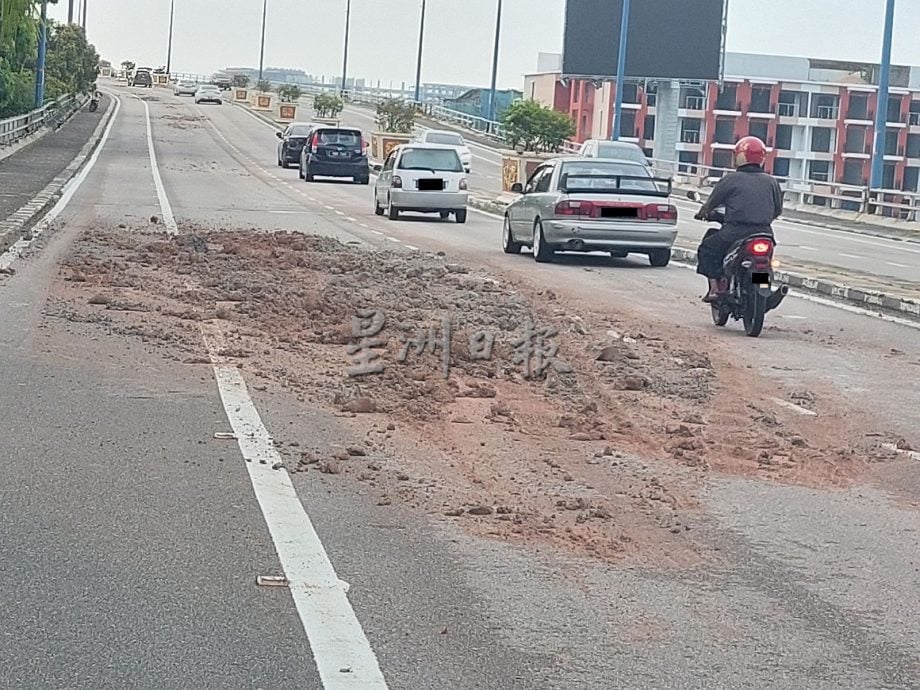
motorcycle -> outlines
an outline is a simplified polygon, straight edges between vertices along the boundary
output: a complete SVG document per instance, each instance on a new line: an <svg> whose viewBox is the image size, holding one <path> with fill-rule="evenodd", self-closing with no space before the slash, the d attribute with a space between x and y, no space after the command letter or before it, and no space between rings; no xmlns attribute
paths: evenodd
<svg viewBox="0 0 920 690"><path fill-rule="evenodd" d="M788 293L788 286L784 285L774 288L773 260L775 240L771 235L759 234L740 239L730 247L723 262L722 296L710 305L713 322L720 327L725 326L730 318L742 321L746 335L757 338L762 332L765 314L778 307ZM708 219L721 225L724 221L724 210L716 210ZM695 203L703 203L698 192L692 191L686 196ZM718 231L718 226L707 230L706 237Z"/></svg>
<svg viewBox="0 0 920 690"><path fill-rule="evenodd" d="M89 106L89 112L96 112L98 109L100 98L100 94L96 93L91 99Z"/></svg>

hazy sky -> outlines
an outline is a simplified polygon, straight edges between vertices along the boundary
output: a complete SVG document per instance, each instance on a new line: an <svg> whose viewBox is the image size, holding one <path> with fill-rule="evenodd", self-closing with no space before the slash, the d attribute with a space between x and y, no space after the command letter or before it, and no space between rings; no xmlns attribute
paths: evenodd
<svg viewBox="0 0 920 690"><path fill-rule="evenodd" d="M728 50L871 61L879 61L885 0L730 0ZM262 0L177 0L172 65L174 71L208 74L224 66L258 66ZM490 79L492 44L497 0L428 0L423 81L487 85ZM315 74L341 75L346 0L268 0L265 66L296 67ZM352 0L349 75L396 83L414 81L420 0ZM165 64L170 0L88 0L87 32L102 56L117 64L126 58L151 67ZM561 52L564 0L504 0L504 11L499 86L522 88L522 74L535 69L538 51ZM920 41L915 40L920 22L920 1L898 0L894 62L920 65ZM51 10L53 16L65 20L67 0L60 0L61 5Z"/></svg>

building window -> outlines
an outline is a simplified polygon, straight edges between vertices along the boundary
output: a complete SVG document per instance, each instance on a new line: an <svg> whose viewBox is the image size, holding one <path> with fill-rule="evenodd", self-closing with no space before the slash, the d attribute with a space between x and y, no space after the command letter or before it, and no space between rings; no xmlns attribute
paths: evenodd
<svg viewBox="0 0 920 690"><path fill-rule="evenodd" d="M769 127L767 122L762 122L752 121L749 126L749 135L754 136L760 139L764 142L767 143L769 132Z"/></svg>
<svg viewBox="0 0 920 690"><path fill-rule="evenodd" d="M713 152L713 167L719 169L734 169L733 162L733 155L732 151L724 150L718 150ZM721 172L714 172L713 175L721 176Z"/></svg>
<svg viewBox="0 0 920 690"><path fill-rule="evenodd" d="M920 183L920 168L916 167L909 167L905 169L903 185L901 190L913 193L919 192L918 183Z"/></svg>
<svg viewBox="0 0 920 690"><path fill-rule="evenodd" d="M791 159L787 158L775 158L773 165L773 175L779 177L788 177L790 172Z"/></svg>
<svg viewBox="0 0 920 690"><path fill-rule="evenodd" d="M785 117L800 117L807 111L808 93L789 91L781 91L780 94L778 108L778 115Z"/></svg>
<svg viewBox="0 0 920 690"><path fill-rule="evenodd" d="M909 134L907 140L907 156L910 158L920 158L920 134Z"/></svg>
<svg viewBox="0 0 920 690"><path fill-rule="evenodd" d="M621 137L635 138L639 135L636 131L636 112L632 110L623 110L619 128L619 133Z"/></svg>
<svg viewBox="0 0 920 690"><path fill-rule="evenodd" d="M623 103L638 104L639 102L639 91L638 84L634 83L625 83L623 93Z"/></svg>
<svg viewBox="0 0 920 690"><path fill-rule="evenodd" d="M813 100L811 110L811 117L819 119L836 120L839 114L839 96L824 94L817 94Z"/></svg>
<svg viewBox="0 0 920 690"><path fill-rule="evenodd" d="M808 162L808 179L813 181L822 182L828 182L830 178L830 162L826 161L817 161L813 160Z"/></svg>
<svg viewBox="0 0 920 690"><path fill-rule="evenodd" d="M752 91L751 103L750 108L750 112L759 113L769 113L773 112L771 101L771 87L754 87Z"/></svg>
<svg viewBox="0 0 920 690"><path fill-rule="evenodd" d="M681 121L681 128L680 141L686 143L697 144L701 142L701 127L702 121L696 119L682 118Z"/></svg>
<svg viewBox="0 0 920 690"><path fill-rule="evenodd" d="M643 138L647 140L653 140L655 137L655 127L656 119L654 115L647 115L644 121Z"/></svg>
<svg viewBox="0 0 920 690"><path fill-rule="evenodd" d="M850 185L859 186L863 185L864 162L861 160L855 160L851 159L844 162L843 183Z"/></svg>
<svg viewBox="0 0 920 690"><path fill-rule="evenodd" d="M696 152L684 151L680 151L678 155L679 169L680 173L696 174L699 161L699 154Z"/></svg>
<svg viewBox="0 0 920 690"><path fill-rule="evenodd" d="M883 168L883 178L882 187L885 189L896 189L895 176L895 164L891 163L886 163Z"/></svg>
<svg viewBox="0 0 920 690"><path fill-rule="evenodd" d="M901 123L901 112L902 98L899 96L891 96L889 99L887 113L887 122L896 123Z"/></svg>
<svg viewBox="0 0 920 690"><path fill-rule="evenodd" d="M657 107L657 93L658 87L657 83L653 82L646 85L646 105L649 107Z"/></svg>
<svg viewBox="0 0 920 690"><path fill-rule="evenodd" d="M735 123L735 118L720 117L716 119L715 135L714 142L722 144L734 144L736 140L734 131Z"/></svg>
<svg viewBox="0 0 920 690"><path fill-rule="evenodd" d="M792 150L793 126L789 125L778 125L776 131L776 148L782 150Z"/></svg>
<svg viewBox="0 0 920 690"><path fill-rule="evenodd" d="M851 92L849 95L849 100L847 112L847 118L855 120L871 120L873 116L869 113L868 100L868 93Z"/></svg>
<svg viewBox="0 0 920 690"><path fill-rule="evenodd" d="M899 151L898 141L899 133L896 129L886 129L885 146L885 156L895 156L902 155Z"/></svg>
<svg viewBox="0 0 920 690"><path fill-rule="evenodd" d="M834 130L830 128L816 127L812 131L811 151L816 152L830 153L832 150L832 135Z"/></svg>
<svg viewBox="0 0 920 690"><path fill-rule="evenodd" d="M681 87L680 94L680 107L685 109L701 111L705 109L706 98L703 90L693 87Z"/></svg>
<svg viewBox="0 0 920 690"><path fill-rule="evenodd" d="M870 152L866 144L867 128L860 126L849 126L846 131L846 138L844 151L847 153L857 153L862 154Z"/></svg>
<svg viewBox="0 0 920 690"><path fill-rule="evenodd" d="M739 111L739 106L737 100L737 85L733 84L725 84L717 97L716 110L733 111Z"/></svg>
<svg viewBox="0 0 920 690"><path fill-rule="evenodd" d="M911 101L910 107L909 118L909 124L913 126L920 126L920 101Z"/></svg>

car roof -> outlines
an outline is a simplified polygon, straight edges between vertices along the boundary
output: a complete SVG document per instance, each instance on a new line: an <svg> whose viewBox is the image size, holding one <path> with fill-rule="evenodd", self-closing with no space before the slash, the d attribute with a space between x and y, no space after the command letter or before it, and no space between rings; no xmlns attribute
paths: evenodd
<svg viewBox="0 0 920 690"><path fill-rule="evenodd" d="M463 138L463 135L459 132L449 130L437 129L430 129L423 132L424 135L433 134L444 134L458 136Z"/></svg>
<svg viewBox="0 0 920 690"><path fill-rule="evenodd" d="M435 150L442 150L457 151L453 146L444 144L439 144L423 142L411 142L409 143L401 144L395 148L406 149L410 148L414 149Z"/></svg>
<svg viewBox="0 0 920 690"><path fill-rule="evenodd" d="M557 163L576 162L596 164L613 164L629 166L633 166L639 168L646 168L643 164L632 160L616 159L609 159L588 157L571 155L561 156L544 161L544 163Z"/></svg>

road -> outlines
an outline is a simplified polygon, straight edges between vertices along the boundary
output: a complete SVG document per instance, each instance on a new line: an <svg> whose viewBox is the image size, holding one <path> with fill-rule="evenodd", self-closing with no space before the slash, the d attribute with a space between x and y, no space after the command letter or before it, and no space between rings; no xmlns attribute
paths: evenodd
<svg viewBox="0 0 920 690"><path fill-rule="evenodd" d="M464 226L422 218L393 222L374 216L367 186L304 182L276 165L272 128L238 107L195 106L187 100L120 87L120 109L94 168L60 217L62 224L0 287L0 375L2 381L0 450L9 475L0 490L8 521L0 551L0 620L0 687L123 688L648 688L913 688L920 672L920 570L912 557L920 547L916 461L904 453L881 460L799 468L779 481L755 472L691 470L697 488L687 508L701 559L623 563L567 551L554 542L516 542L444 518L442 511L380 501L369 485L324 473L271 470L271 461L301 446L328 450L363 442L355 421L305 399L299 389L268 383L192 327L180 330L193 359L163 337L160 311L106 311L85 313L87 295L135 275L131 262L137 241L166 241L172 215L179 239L227 229L243 238L278 231L325 235L395 263L456 262L495 278L503 291L581 308L584 318L637 324L682 348L701 347L732 375L720 384L741 409L748 400L780 427L799 430L816 449L851 436L920 445L920 389L915 383L920 351L916 324L886 321L800 297L790 297L756 342L733 328L717 332L699 303L700 279L684 266L650 270L642 261L573 257L548 266L499 251L500 219L476 212ZM84 292L72 274L96 255L112 283ZM590 455L576 461L560 453L555 461L572 464L573 483L606 486ZM436 474L433 449L407 443L407 465ZM514 462L528 464L528 433L502 436ZM636 464L664 479L684 474L652 453ZM256 576L284 573L290 587L257 587ZM772 389L787 404L765 410L761 393ZM496 464L478 476L487 483L509 472ZM730 433L731 405L711 433ZM506 457L490 446L478 452L495 463ZM159 265L165 283L176 267ZM108 259L121 242L128 253ZM444 466L462 457L459 444Z"/></svg>
<svg viewBox="0 0 920 690"><path fill-rule="evenodd" d="M876 277L894 279L904 287L920 291L920 244L837 231L780 219L775 225L779 244L777 257L781 261L789 259L802 264L831 266L839 272L870 275ZM496 197L501 193L501 157L497 148L474 142L468 142L474 157L470 179L471 189ZM679 246L694 248L702 238L707 226L692 219L698 207L688 200L676 199L679 210ZM356 106L350 106L343 112L342 121L370 132L374 130L374 117L372 111Z"/></svg>

